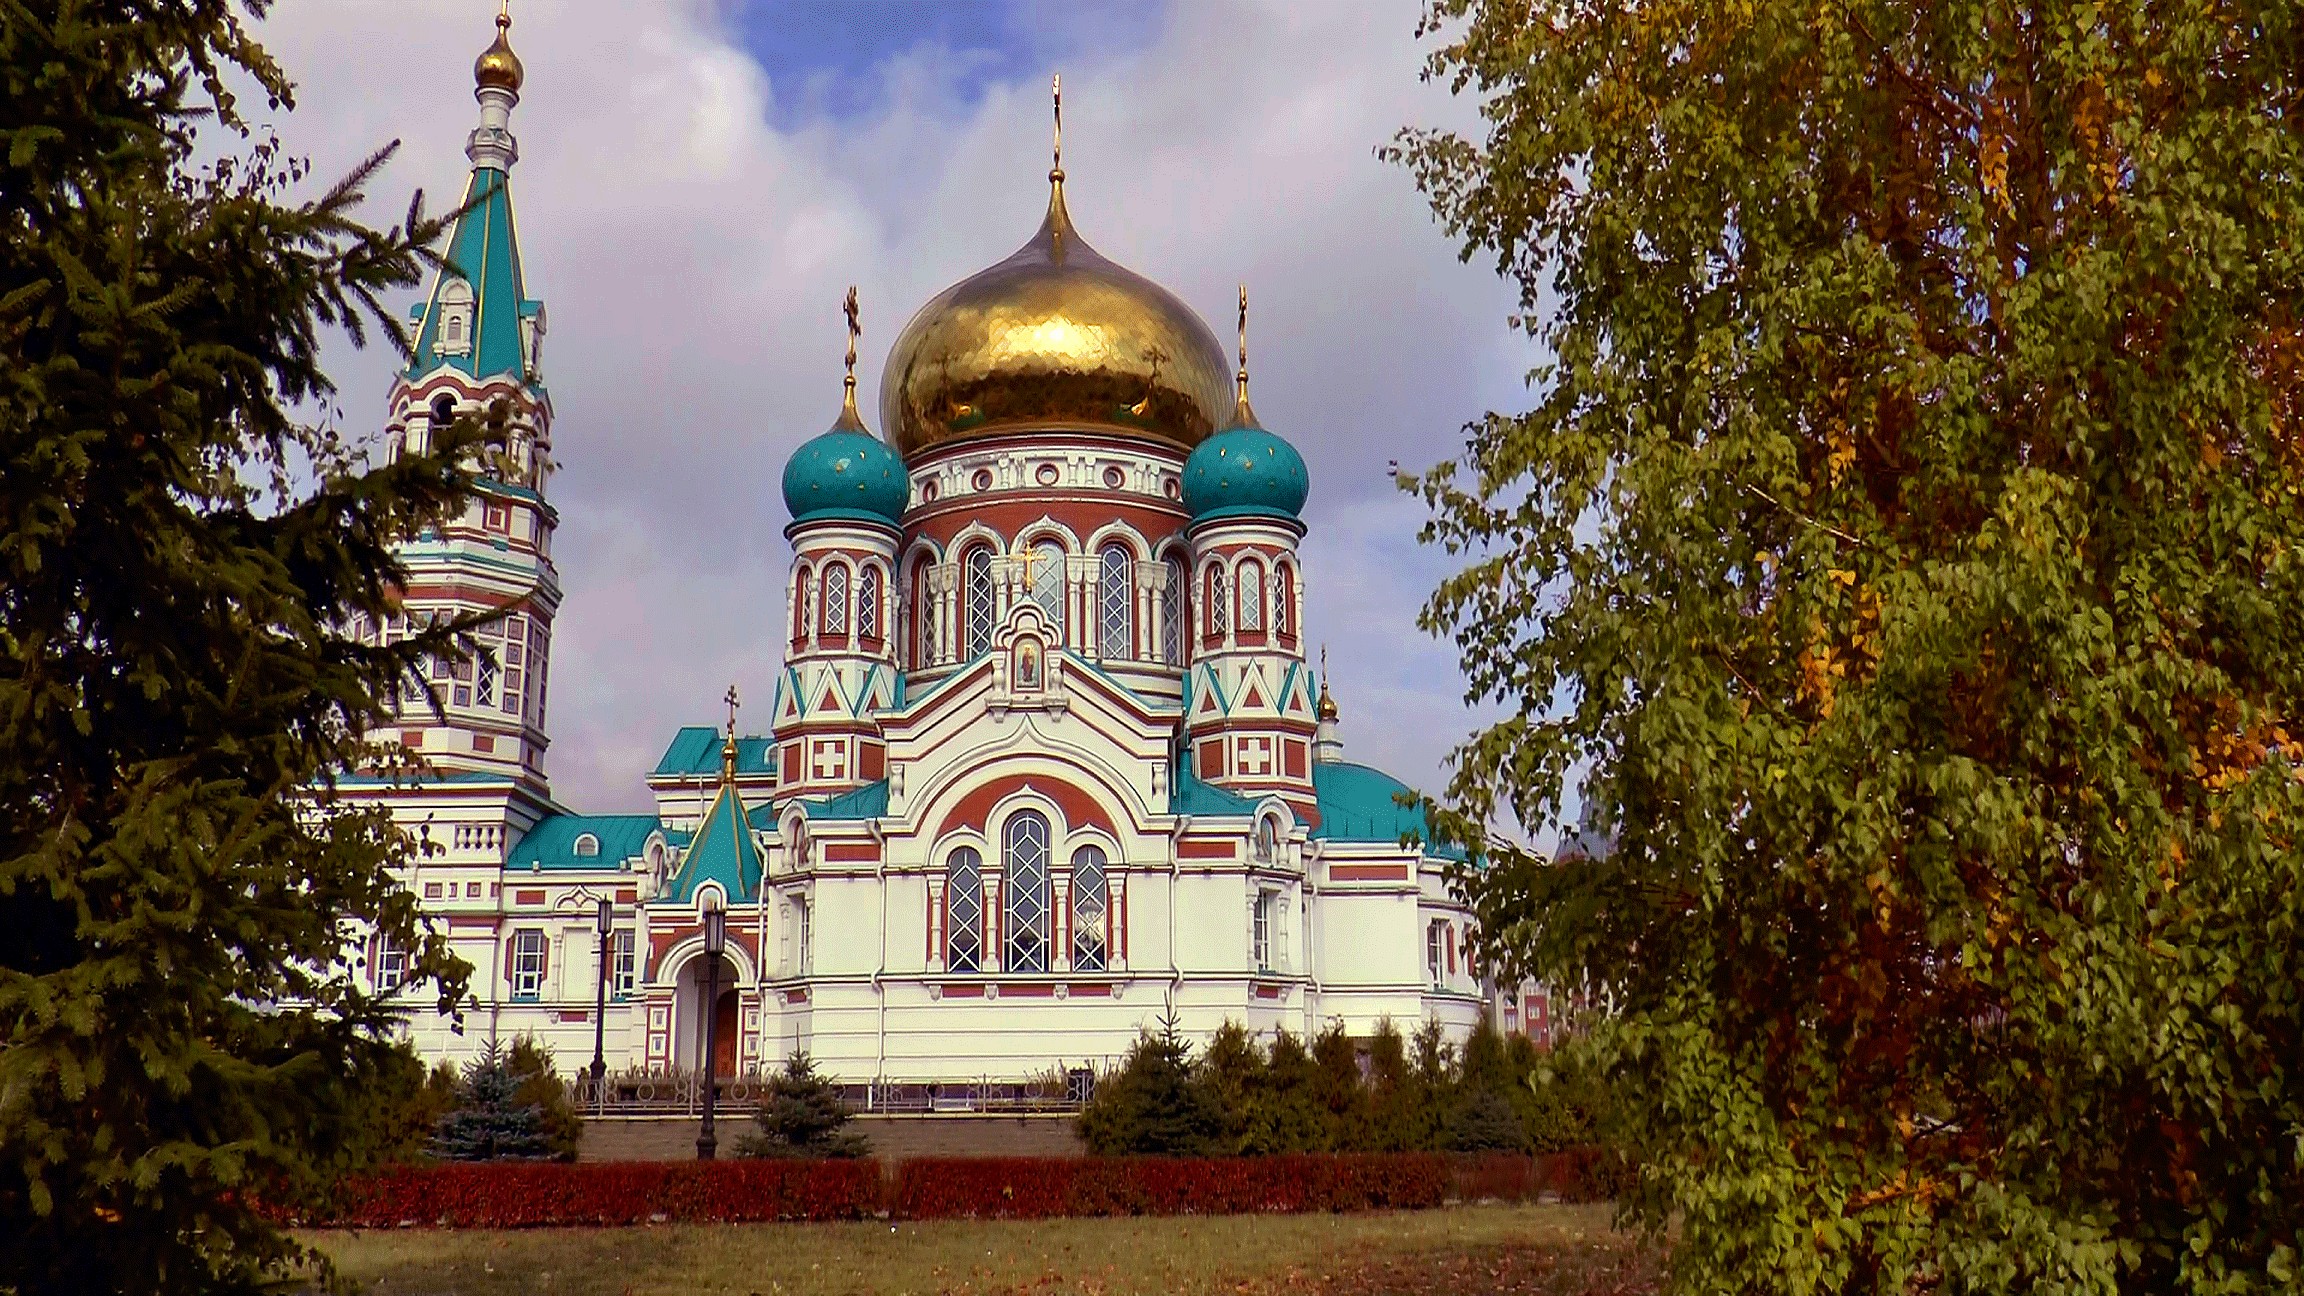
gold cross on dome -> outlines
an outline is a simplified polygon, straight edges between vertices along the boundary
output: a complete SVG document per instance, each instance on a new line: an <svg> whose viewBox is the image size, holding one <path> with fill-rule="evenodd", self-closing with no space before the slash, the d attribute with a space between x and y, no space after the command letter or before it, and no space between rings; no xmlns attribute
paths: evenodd
<svg viewBox="0 0 2304 1296"><path fill-rule="evenodd" d="M732 683L727 690L724 700L728 709L727 733L732 737L734 733L737 713L740 703L738 690Z"/></svg>

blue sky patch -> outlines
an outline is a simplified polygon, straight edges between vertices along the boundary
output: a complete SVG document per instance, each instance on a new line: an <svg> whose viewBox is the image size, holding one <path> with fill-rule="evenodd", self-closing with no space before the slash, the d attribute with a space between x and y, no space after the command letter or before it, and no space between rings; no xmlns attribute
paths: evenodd
<svg viewBox="0 0 2304 1296"><path fill-rule="evenodd" d="M781 126L816 118L844 120L871 116L886 101L888 85L881 69L910 55L936 60L958 106L972 107L990 87L1076 59L1137 49L1154 39L1166 14L1165 0L740 0L732 15L733 30L770 76L774 99L773 114Z"/></svg>

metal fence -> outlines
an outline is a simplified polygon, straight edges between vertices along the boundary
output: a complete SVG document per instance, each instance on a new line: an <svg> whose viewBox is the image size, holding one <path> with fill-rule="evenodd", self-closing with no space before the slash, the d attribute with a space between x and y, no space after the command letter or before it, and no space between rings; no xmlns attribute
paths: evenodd
<svg viewBox="0 0 2304 1296"><path fill-rule="evenodd" d="M997 1081L986 1078L966 1081L895 1080L837 1085L844 1104L856 1114L887 1115L967 1114L988 1115L1068 1114L1080 1112L1093 1088L1093 1072L1079 1069L1031 1081ZM596 1115L700 1115L703 1105L702 1075L686 1070L630 1071L607 1074L596 1089L589 1071L578 1072L572 1086L580 1111ZM717 1080L716 1109L725 1111L754 1108L765 1094L769 1076L755 1068Z"/></svg>

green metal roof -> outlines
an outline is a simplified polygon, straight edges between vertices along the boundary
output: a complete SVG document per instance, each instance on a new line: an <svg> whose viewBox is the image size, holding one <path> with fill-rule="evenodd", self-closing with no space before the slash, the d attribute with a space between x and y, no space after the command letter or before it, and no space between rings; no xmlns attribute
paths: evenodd
<svg viewBox="0 0 2304 1296"><path fill-rule="evenodd" d="M722 786L666 889L666 898L677 904L692 904L697 890L706 881L717 883L730 904L756 899L764 869L746 813L732 786Z"/></svg>
<svg viewBox="0 0 2304 1296"><path fill-rule="evenodd" d="M685 726L680 729L651 773L650 777L717 776L720 771L722 734L710 726ZM773 775L775 771L775 753L772 738L759 736L738 736L737 775Z"/></svg>
<svg viewBox="0 0 2304 1296"><path fill-rule="evenodd" d="M1459 860L1465 856L1461 849L1432 847L1428 824L1420 806L1399 804L1395 797L1414 794L1403 782L1373 767L1345 762L1314 762L1313 779L1321 822L1310 834L1311 838L1344 841L1397 843L1406 835L1423 842L1426 855Z"/></svg>
<svg viewBox="0 0 2304 1296"><path fill-rule="evenodd" d="M879 818L887 813L890 786L884 779L827 799L802 802L805 813L811 819L855 820Z"/></svg>
<svg viewBox="0 0 2304 1296"><path fill-rule="evenodd" d="M342 772L335 775L335 782L341 786L369 787L382 786L412 786L442 784L461 785L510 785L517 781L513 775L482 770L446 771L431 770L389 774Z"/></svg>
<svg viewBox="0 0 2304 1296"><path fill-rule="evenodd" d="M540 820L510 851L503 866L507 872L527 872L540 865L545 871L619 869L625 861L643 855L648 837L662 826L656 815L596 815L556 814ZM579 855L575 849L580 838L591 836L596 843L596 854Z"/></svg>
<svg viewBox="0 0 2304 1296"><path fill-rule="evenodd" d="M1169 806L1170 814L1201 816L1248 816L1253 814L1257 802L1200 780L1193 773L1191 754L1187 751L1179 759Z"/></svg>
<svg viewBox="0 0 2304 1296"><path fill-rule="evenodd" d="M477 379L503 374L524 380L526 373L519 320L539 313L542 304L526 297L507 174L489 166L474 169L464 198L470 209L459 217L430 297L422 310L410 376L418 376L445 364ZM469 345L461 354L444 354L441 349L442 301L451 284L460 280L471 288L474 310Z"/></svg>

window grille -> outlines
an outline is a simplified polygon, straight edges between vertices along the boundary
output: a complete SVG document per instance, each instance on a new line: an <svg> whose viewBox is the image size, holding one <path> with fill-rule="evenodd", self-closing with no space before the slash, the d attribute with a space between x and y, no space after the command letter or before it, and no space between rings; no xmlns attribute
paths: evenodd
<svg viewBox="0 0 2304 1296"><path fill-rule="evenodd" d="M930 563L924 559L914 567L911 613L916 639L914 667L925 667L933 663L936 652L935 636L936 612L930 589Z"/></svg>
<svg viewBox="0 0 2304 1296"><path fill-rule="evenodd" d="M546 961L546 938L543 930L523 929L514 933L511 963L511 986L513 999L535 999L540 997L545 975Z"/></svg>
<svg viewBox="0 0 2304 1296"><path fill-rule="evenodd" d="M379 936L379 940L373 988L379 993L390 992L404 983L406 971L406 951L395 945L388 936Z"/></svg>
<svg viewBox="0 0 2304 1296"><path fill-rule="evenodd" d="M475 687L475 703L480 706L495 706L498 669L493 649L482 649L477 660L477 675Z"/></svg>
<svg viewBox="0 0 2304 1296"><path fill-rule="evenodd" d="M1115 544L1106 547L1101 553L1099 579L1099 652L1103 658L1120 659L1134 656L1131 623L1133 561L1130 553L1125 547Z"/></svg>
<svg viewBox="0 0 2304 1296"><path fill-rule="evenodd" d="M1089 844L1076 851L1072 860L1071 885L1071 925L1072 933L1071 966L1073 971L1104 971L1107 965L1106 923L1109 907L1106 857L1101 848Z"/></svg>
<svg viewBox="0 0 2304 1296"><path fill-rule="evenodd" d="M827 636L845 636L848 625L848 608L849 586L848 570L844 565L832 564L825 569L823 576L822 633Z"/></svg>
<svg viewBox="0 0 2304 1296"><path fill-rule="evenodd" d="M1212 639L1221 639L1227 628L1228 593L1225 572L1221 566L1212 566L1208 569L1206 597L1203 602L1207 624L1207 635Z"/></svg>
<svg viewBox="0 0 2304 1296"><path fill-rule="evenodd" d="M877 565L868 564L863 567L859 578L856 616L857 632L862 639L876 640L880 638L880 615L881 587L880 570Z"/></svg>
<svg viewBox="0 0 2304 1296"><path fill-rule="evenodd" d="M988 651L992 630L994 610L994 589L992 573L992 555L989 548L979 547L970 551L966 558L965 607L965 653L971 659Z"/></svg>
<svg viewBox="0 0 2304 1296"><path fill-rule="evenodd" d="M636 936L634 929L626 928L614 932L611 941L611 992L618 999L629 998L636 992L637 984Z"/></svg>
<svg viewBox="0 0 2304 1296"><path fill-rule="evenodd" d="M1261 565L1252 560L1241 564L1237 580L1238 598L1238 628L1244 632L1260 632L1263 627L1263 603L1265 596Z"/></svg>
<svg viewBox="0 0 2304 1296"><path fill-rule="evenodd" d="M1069 640L1065 632L1065 556L1063 550L1053 542L1043 541L1034 548L1031 566L1031 597L1039 606L1060 643Z"/></svg>
<svg viewBox="0 0 2304 1296"><path fill-rule="evenodd" d="M1014 972L1044 972L1048 970L1049 888L1048 864L1049 828L1046 819L1035 811L1020 811L1009 819L1003 832L1004 970Z"/></svg>
<svg viewBox="0 0 2304 1296"><path fill-rule="evenodd" d="M1273 601L1271 622L1274 633L1285 636L1292 635L1291 618L1293 614L1293 572L1288 564L1275 565L1273 576Z"/></svg>
<svg viewBox="0 0 2304 1296"><path fill-rule="evenodd" d="M983 888L979 853L969 846L953 850L947 861L946 902L946 967L950 971L975 972L981 969L983 945Z"/></svg>
<svg viewBox="0 0 2304 1296"><path fill-rule="evenodd" d="M1182 664L1182 651L1186 628L1186 574L1182 562L1170 557L1165 564L1167 579L1162 595L1162 658L1167 665L1177 666Z"/></svg>

